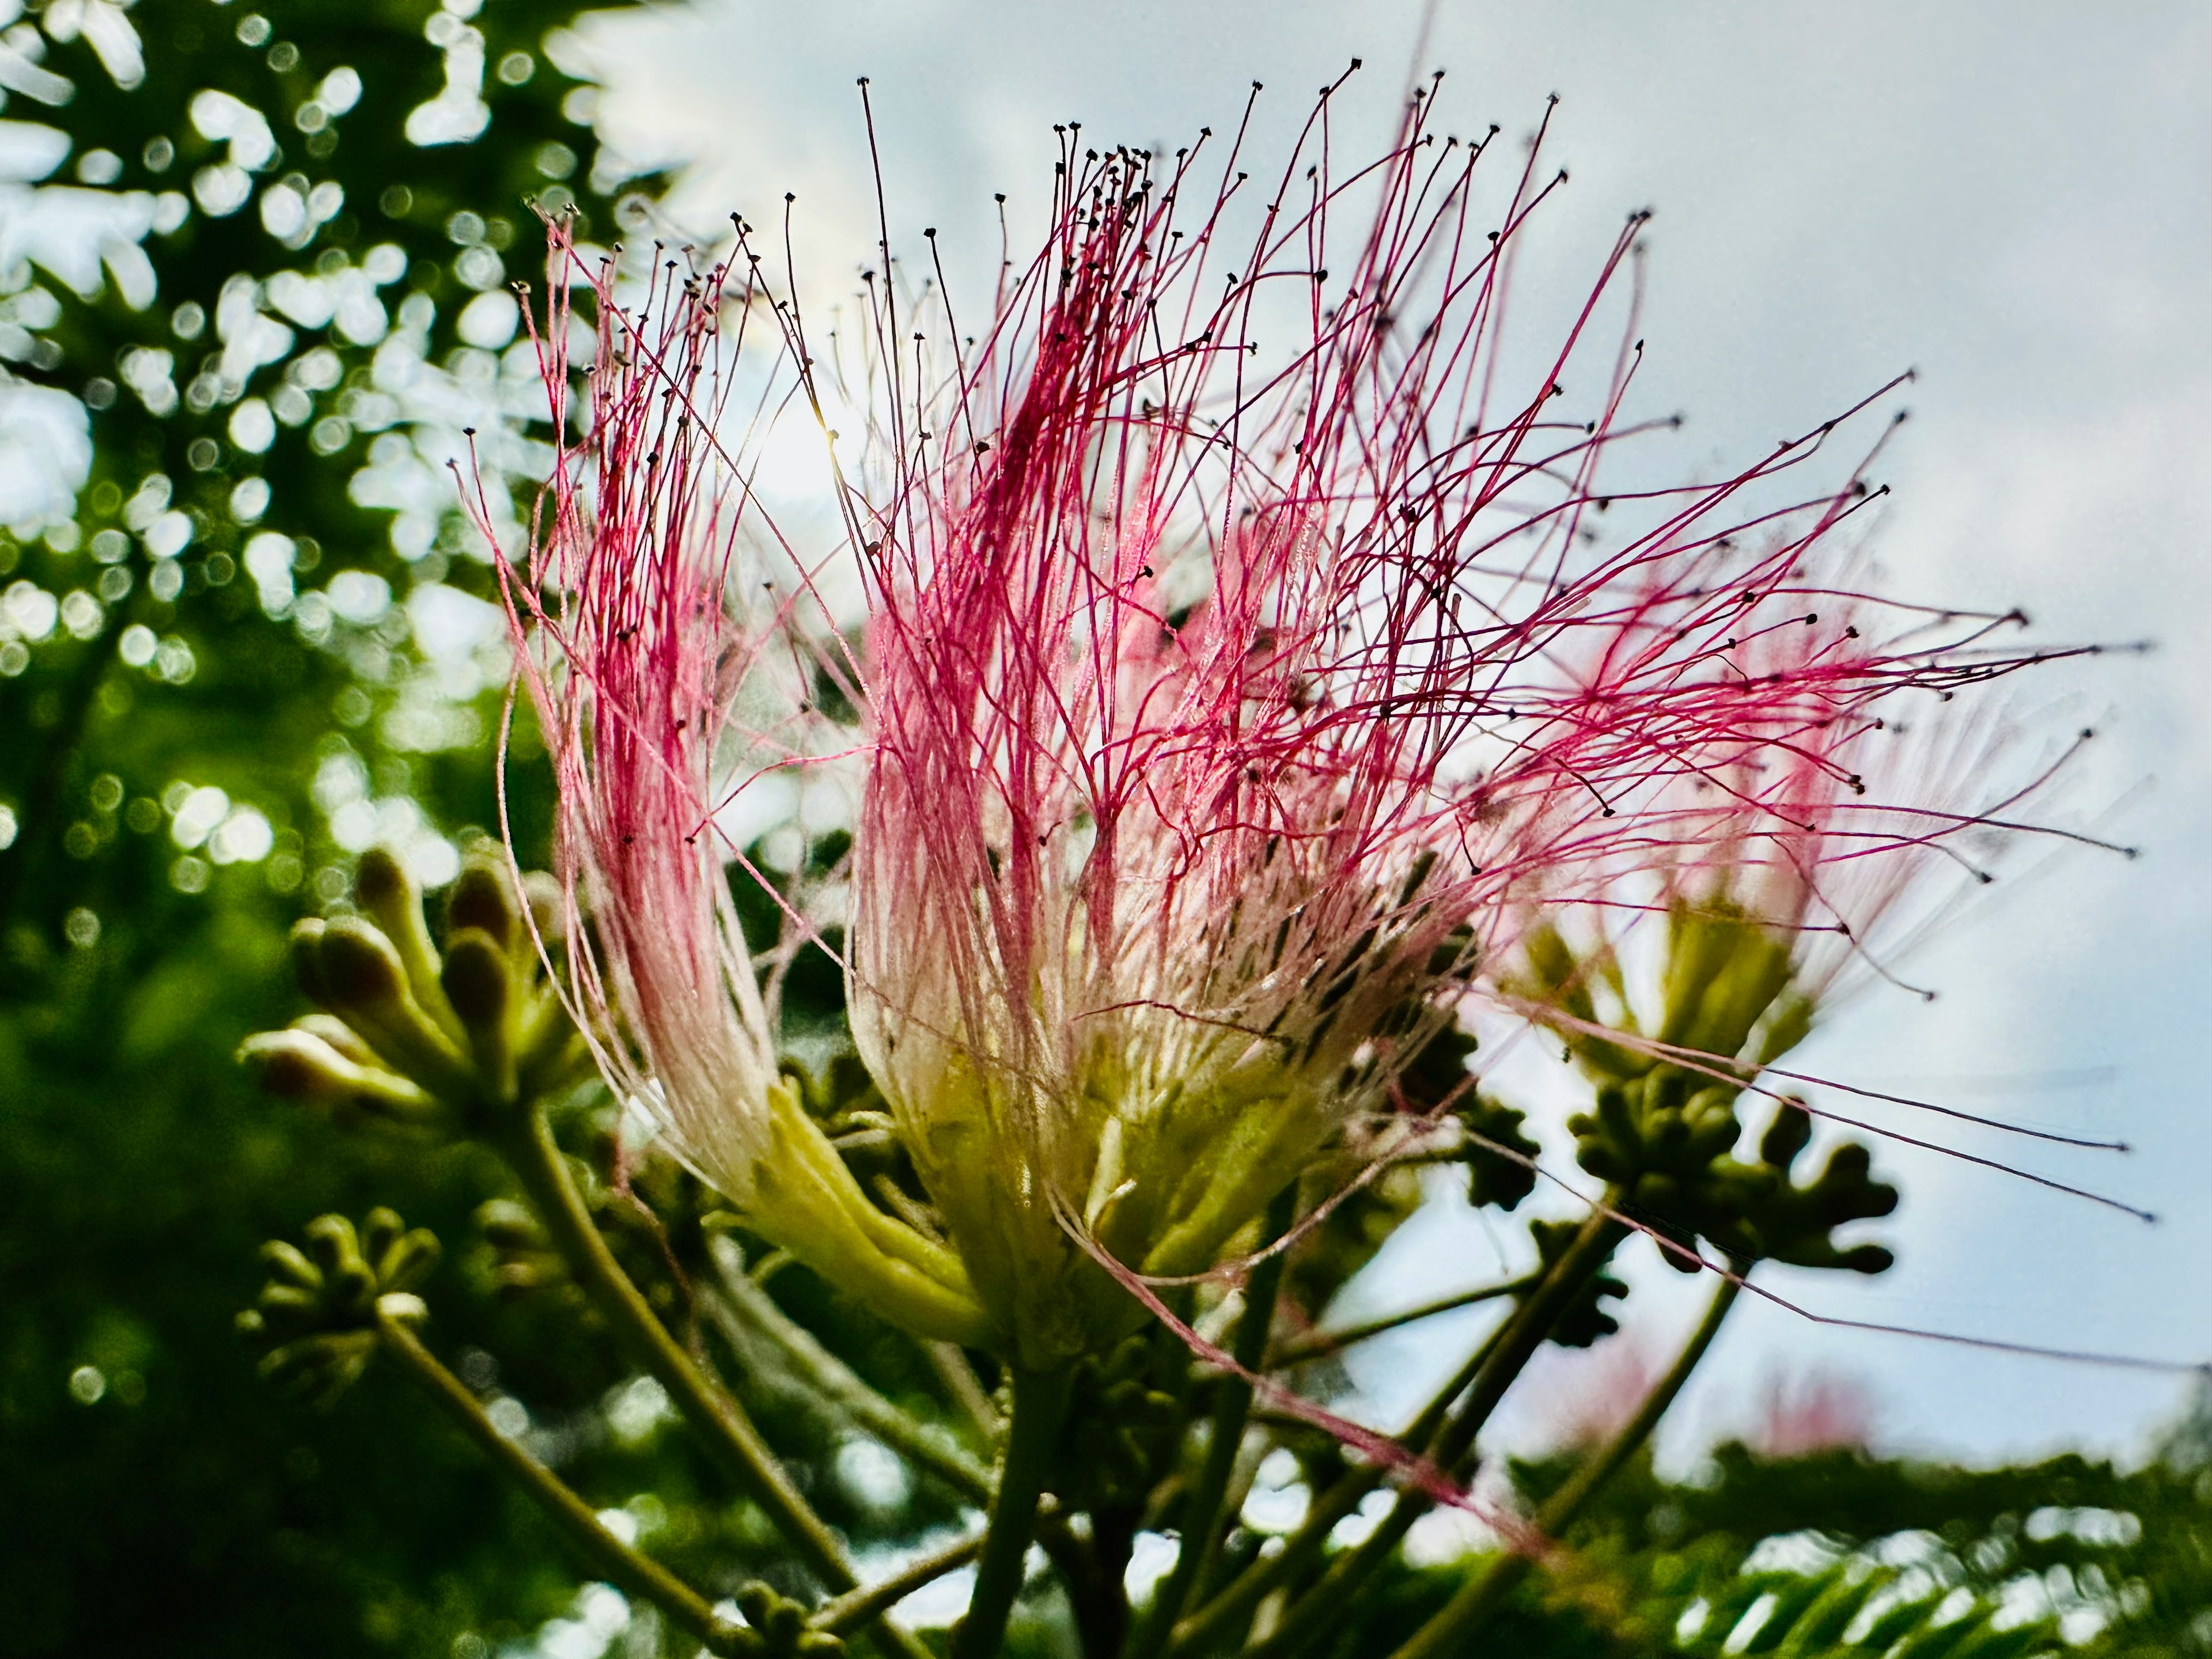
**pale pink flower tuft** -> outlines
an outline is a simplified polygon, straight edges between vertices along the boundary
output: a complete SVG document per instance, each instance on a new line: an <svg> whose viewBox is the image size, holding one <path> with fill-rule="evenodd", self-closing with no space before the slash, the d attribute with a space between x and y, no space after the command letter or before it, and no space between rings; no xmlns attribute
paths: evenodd
<svg viewBox="0 0 2212 1659"><path fill-rule="evenodd" d="M515 614L543 624L530 678L561 780L562 848L597 944L578 980L614 1076L662 1114L684 1155L791 1249L820 1223L847 1243L808 1243L830 1272L877 1251L915 1268L942 1297L940 1329L975 1314L1032 1364L1086 1350L1128 1323L1137 1305L1089 1252L1158 1279L1212 1270L1270 1198L1332 1145L1402 1151L1436 1128L1404 1110L1396 1074L1468 1000L1493 995L1531 921L1735 858L1797 872L1797 918L1851 839L1810 804L1855 787L1842 740L1902 693L1944 694L2027 659L1986 650L1987 618L1869 627L1835 532L1869 497L1858 467L1809 496L1790 477L1837 440L1832 422L1713 485L1630 489L1599 476L1638 423L1624 414L1640 351L1631 297L1617 332L1596 325L1641 232L1632 216L1552 349L1532 355L1504 325L1509 263L1557 178L1435 134L1425 97L1380 158L1344 177L1331 162L1328 92L1290 159L1263 185L1212 139L1170 160L1063 143L1046 246L1009 274L973 338L944 295L871 272L859 337L815 339L795 300L766 294L743 226L733 259L694 276L668 264L630 313L600 273L589 417L557 467ZM951 1236L942 1249L867 1203L776 1079L774 1022L729 899L716 818L759 772L820 751L807 683L826 674L862 708L866 775L851 866L849 987L854 1036ZM869 605L857 660L826 629L827 607L803 576L805 622L732 573L741 535L776 541L726 441L724 313L775 319L782 356L755 392L853 411L836 498ZM565 426L572 252L558 227L544 373ZM830 552L784 549L811 575Z"/></svg>
<svg viewBox="0 0 2212 1659"><path fill-rule="evenodd" d="M746 939L726 866L743 859L721 823L763 775L814 755L811 674L785 602L748 605L758 585L737 579L753 538L766 535L717 429L731 386L721 320L725 271L698 278L662 264L627 308L614 260L586 269L563 223L550 227L553 301L538 344L557 431L582 430L562 447L539 511L526 573L507 584L524 669L559 786L558 837L576 1012L614 1085L659 1121L674 1152L737 1205L755 1228L886 1313L931 1334L974 1341L982 1334L957 1258L869 1201L780 1069L776 1030L754 956L776 941ZM588 282L597 300L588 407L569 409L570 287Z"/></svg>
<svg viewBox="0 0 2212 1659"><path fill-rule="evenodd" d="M1063 1228L1087 1229L1116 1258L1152 1276L1199 1273L1324 1146L1391 1111L1394 1073L1499 962L1533 908L1599 897L1630 871L1674 868L1689 848L1796 800L1695 787L1783 762L1836 770L1802 736L1899 690L1972 681L2009 663L1819 624L1832 533L1868 494L1856 476L1802 507L1776 502L1774 483L1831 441L1826 426L1722 483L1608 500L1598 480L1641 349L1593 343L1592 319L1639 234L1632 218L1556 349L1530 358L1501 334L1506 260L1554 179L1436 136L1419 99L1394 147L1346 180L1331 171L1327 94L1304 141L1271 184L1206 155L1064 150L1047 248L1007 283L980 343L937 341L958 365L943 390L921 397L897 371L906 322L889 280L869 286L884 388L878 506L854 523L872 583L869 780L855 854L852 977L855 1034L986 1301L1041 1350L1095 1340L1105 1312ZM1769 635L1818 640L1779 667L1747 671ZM1569 375L1597 386L1584 420L1559 413ZM1498 167L1513 167L1490 233L1477 204Z"/></svg>

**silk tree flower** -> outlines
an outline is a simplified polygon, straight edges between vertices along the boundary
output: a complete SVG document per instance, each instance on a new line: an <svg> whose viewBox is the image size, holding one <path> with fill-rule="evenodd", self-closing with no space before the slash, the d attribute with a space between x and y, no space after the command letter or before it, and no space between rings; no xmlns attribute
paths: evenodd
<svg viewBox="0 0 2212 1659"><path fill-rule="evenodd" d="M1706 763L1643 814L1654 827L1676 822L1681 833L1658 836L1665 855L1626 860L1586 905L1549 907L1524 933L1526 1010L1611 1069L1634 1051L1647 1063L1681 1055L1749 1078L1802 1041L1820 1012L1859 981L1898 981L1892 964L1952 907L1960 881L1988 884L1990 858L2022 835L2054 833L2016 817L2023 802L2047 786L2068 757L2003 784L2018 733L1948 706L1958 688L2033 659L1985 650L1991 633L2017 618L1929 614L1796 585L1778 596L1807 607L1775 626L1738 629L1727 657L1735 680L1711 684L1684 740L1703 743L1717 701L1733 744L1705 744ZM1628 988L1639 922L1663 918L1667 939L1653 991L1656 1017L1640 1021ZM1899 690L1924 694L1919 710L1899 702ZM1901 677L1868 673L1870 657ZM1869 652L1864 637L1885 631L1891 636Z"/></svg>
<svg viewBox="0 0 2212 1659"><path fill-rule="evenodd" d="M1552 908L1525 931L1508 988L1520 1012L1560 1038L1594 1090L1593 1109L1566 1120L1582 1169L1607 1183L1613 1202L1668 1243L1662 1258L1685 1272L1698 1271L1700 1237L1741 1263L1767 1257L1802 1266L1881 1273L1893 1259L1880 1244L1837 1244L1833 1229L1891 1212L1898 1193L1871 1177L1871 1152L1856 1142L1837 1145L1810 1182L1794 1182L1789 1171L1812 1137L1813 1106L1785 1088L1810 1079L1772 1071L1854 978L1896 979L1889 961L1947 910L1957 887L1929 879L1943 866L1986 883L1990 854L2031 828L2013 815L2057 769L2047 765L1996 799L2012 735L1981 719L1956 720L1940 702L1900 722L1899 703L1849 660L1866 632L1898 627L1882 653L1900 663L1929 647L1930 619L1888 617L1869 602L1829 594L1826 611L1737 641L1738 683L1714 693L1760 704L1745 748L1676 787L1679 808L1656 801L1647 816L1656 825L1677 810L1700 828L1658 864L1624 869L1589 902ZM1978 674L1973 652L1994 621L1952 621L1943 667L1918 687L1945 697L1944 681ZM1777 1101L1755 1154L1737 1162L1745 1098L1756 1091Z"/></svg>
<svg viewBox="0 0 2212 1659"><path fill-rule="evenodd" d="M573 1012L593 1041L610 1084L657 1117L673 1150L766 1237L890 1316L929 1335L975 1341L981 1328L960 1261L950 1250L870 1202L778 1066L774 1018L754 958L767 942L745 938L725 870L735 854L721 826L765 772L809 758L816 726L782 606L747 604L746 510L714 425L729 387L720 373L720 289L657 270L634 312L620 304L615 263L588 268L559 224L552 228L551 307L538 343L556 432L582 431L562 450L542 502L525 571L507 582L521 662L558 781L557 852L568 911ZM598 304L588 403L569 406L570 285L592 283Z"/></svg>
<svg viewBox="0 0 2212 1659"><path fill-rule="evenodd" d="M1641 426L1622 414L1639 355L1594 325L1640 233L1632 217L1555 347L1534 356L1500 329L1510 253L1551 190L1532 152L1490 191L1492 143L1438 139L1419 97L1394 144L1347 179L1331 168L1328 97L1261 201L1239 154L1062 151L1046 246L1009 275L976 337L933 289L924 313L892 270L870 274L862 329L817 340L795 297L769 294L742 222L736 254L623 309L611 265L588 270L556 224L544 372L566 428L569 287L580 273L597 305L592 396L551 483L514 608L560 784L562 854L586 949L575 995L617 1086L659 1115L677 1151L766 1235L896 1320L1045 1369L1119 1337L1143 1311L1115 1275L1169 1279L1214 1270L1273 1196L1321 1157L1400 1151L1443 1133L1396 1081L1470 1000L1495 1000L1532 924L1725 836L1732 802L1692 787L1776 746L1806 688L1860 701L1982 678L2016 660L1847 638L1815 662L1747 677L1745 642L1796 626L1865 489L1856 474L1808 500L1789 478L1833 441L1832 422L1719 484L1607 495L1600 464ZM865 779L851 861L848 981L854 1037L943 1227L942 1241L872 1204L776 1072L774 1016L729 896L722 821L759 775L833 750L809 688L826 677L860 710ZM858 654L845 649L811 582L764 591L740 555L779 539L754 497L732 389L744 383L756 410L846 409L836 501L867 597ZM760 317L779 325L777 362L741 373ZM785 567L819 572L841 549L784 547ZM1566 377L1595 392L1564 415Z"/></svg>
<svg viewBox="0 0 2212 1659"><path fill-rule="evenodd" d="M1132 1318L1132 1302L1092 1257L1154 1279L1206 1273L1275 1194L1324 1151L1391 1120L1396 1075L1491 978L1534 915L1601 896L1626 869L1663 867L1724 832L1735 803L1690 787L1779 750L1804 697L1875 698L1979 678L2014 660L1840 635L1798 665L1747 677L1746 643L1803 621L1837 527L1867 496L1856 477L1791 513L1772 506L1771 484L1830 441L1828 426L1717 486L1643 493L1644 528L1611 535L1598 465L1634 427L1620 413L1640 349L1591 343L1591 318L1638 234L1632 218L1559 347L1530 359L1499 333L1507 252L1548 191L1532 154L1502 190L1493 232L1478 215L1490 144L1439 141L1419 97L1389 153L1346 181L1330 171L1328 93L1304 139L1259 202L1238 154L1085 152L1066 137L1048 246L1007 285L979 343L937 339L956 366L933 397L902 378L906 322L891 279L871 280L879 465L851 526L871 581L868 778L854 854L850 986L855 1037L987 1310L1032 1365L1095 1346ZM1586 422L1557 415L1561 380L1591 371L1599 389Z"/></svg>

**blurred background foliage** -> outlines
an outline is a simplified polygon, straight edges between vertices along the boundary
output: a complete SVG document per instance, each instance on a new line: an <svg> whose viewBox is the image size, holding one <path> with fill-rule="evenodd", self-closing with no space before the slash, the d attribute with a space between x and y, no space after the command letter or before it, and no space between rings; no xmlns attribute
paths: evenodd
<svg viewBox="0 0 2212 1659"><path fill-rule="evenodd" d="M774 1569L764 1525L673 1432L656 1387L623 1369L572 1297L500 1295L528 1277L526 1250L474 1218L508 1191L487 1153L356 1138L255 1093L231 1058L240 1039L298 1011L283 957L291 921L343 900L353 855L386 844L434 888L500 817L490 760L505 686L503 629L447 463L481 471L495 520L510 527L550 457L509 283L537 274L537 207L578 211L582 235L602 243L649 226L658 189L593 137L593 89L562 43L563 1L53 0L0 3L0 1648L15 1654L400 1655L474 1659L524 1644L564 1657L662 1650L651 1618L581 1583L549 1528L458 1437L396 1385L363 1387L331 1419L262 1388L229 1323L256 1284L255 1247L322 1212L389 1204L447 1239L449 1261L432 1288L436 1345L532 1447L648 1546L711 1588ZM1828 1452L1790 1459L1726 1449L1697 1484L1624 1480L1573 1537L1575 1568L1523 1588L1504 1651L1570 1654L1717 1650L1745 1608L1767 1607L1753 1650L1863 1651L1787 1632L1786 1612L1917 1573L1935 1622L2011 1605L2018 1627L2117 1655L2212 1651L2212 1432L2200 1421L2135 1473L2079 1460L1980 1474ZM907 1540L956 1516L951 1499L860 1454L805 1397L762 1378L746 1394L817 1506L862 1547ZM934 1381L793 1270L775 1294L901 1401L942 1413ZM546 787L521 729L508 799L522 856L544 857ZM1412 1630L1468 1567L1402 1566L1377 1619ZM603 1153L608 1127L586 1103L571 1122L578 1152ZM669 1190L663 1212L690 1213L697 1194ZM657 1243L630 1250L649 1281ZM1024 1641L1060 1650L1035 1620Z"/></svg>

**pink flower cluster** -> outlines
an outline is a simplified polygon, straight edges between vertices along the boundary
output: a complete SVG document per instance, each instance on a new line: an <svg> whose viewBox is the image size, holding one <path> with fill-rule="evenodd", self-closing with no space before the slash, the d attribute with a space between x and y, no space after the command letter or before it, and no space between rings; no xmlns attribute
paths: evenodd
<svg viewBox="0 0 2212 1659"><path fill-rule="evenodd" d="M1240 136L1161 156L1062 140L1044 246L1007 275L977 336L888 265L868 277L863 335L836 373L793 301L773 297L744 227L728 259L695 273L665 265L628 311L613 262L591 268L556 225L545 368L566 448L518 596L562 783L563 834L605 965L585 987L619 1075L659 1107L688 1157L741 1203L761 1181L754 1099L775 1075L775 1034L728 898L716 817L760 769L823 751L808 686L828 679L861 710L847 957L854 1035L989 1318L1039 1361L1094 1344L1132 1305L1069 1234L1148 1276L1200 1273L1316 1154L1393 1113L1395 1071L1500 969L1530 920L1751 865L1793 872L1777 925L1835 929L1850 918L1814 898L1828 864L1918 854L1972 825L1975 815L1865 798L1856 755L1897 705L1945 696L2028 659L1989 646L1996 619L1896 610L1853 592L1838 528L1869 499L1860 465L1817 490L1790 481L1840 439L1831 422L1719 483L1662 489L1609 484L1639 359L1632 295L1607 325L1641 228L1631 219L1551 350L1535 356L1504 324L1513 252L1559 181L1536 159L1440 136L1422 96L1382 155L1346 175L1334 164L1328 93L1286 162L1255 178ZM849 546L779 550L727 404L741 382L769 404L854 406L871 429L836 502ZM830 627L811 578L842 557L858 562L867 611L856 650ZM567 290L583 279L598 301L590 406L570 410ZM796 557L793 599L759 611L728 573L740 544ZM778 325L769 353L741 337L755 317Z"/></svg>

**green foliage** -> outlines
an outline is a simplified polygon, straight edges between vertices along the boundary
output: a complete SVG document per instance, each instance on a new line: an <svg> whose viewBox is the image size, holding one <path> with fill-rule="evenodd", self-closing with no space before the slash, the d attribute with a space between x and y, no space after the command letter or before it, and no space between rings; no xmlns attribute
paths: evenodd
<svg viewBox="0 0 2212 1659"><path fill-rule="evenodd" d="M497 353L463 339L467 308L531 269L538 239L526 198L565 188L602 235L617 223L619 167L595 173L584 88L547 58L542 41L579 9L559 0L502 0L468 21L422 0L353 4L143 0L124 15L143 43L143 80L128 86L58 21L40 67L68 82L61 102L12 95L7 118L55 128L68 158L10 214L77 208L123 223L115 237L27 236L31 263L0 274L0 393L89 424L90 464L75 501L0 533L0 1613L10 1653L294 1654L307 1631L320 1653L447 1657L461 1632L516 1634L567 1607L575 1581L543 1523L449 1430L374 1379L345 1402L343 1435L258 1383L228 1317L252 1293L254 1246L328 1209L358 1214L387 1200L452 1239L504 1182L481 1152L362 1139L256 1091L230 1059L240 1039L296 1012L282 964L292 918L336 896L364 823L401 842L497 823L487 753L501 688L486 567L467 547L443 463L465 421L480 422L493 489L531 454L492 432L524 385ZM531 1309L456 1304L440 1321L454 1347L511 1355L507 1382L554 1425L592 1413L623 1375L567 1323ZM194 183L237 149L191 113L210 90L261 113L274 143L234 211L207 211ZM445 89L450 45L465 69L471 30L484 44L483 136L428 147L406 136L410 114ZM675 1509L691 1484L686 1448L657 1439L644 1450L584 1455L577 1477L616 1503L649 1486ZM544 833L543 787L526 763L512 783L524 844Z"/></svg>
<svg viewBox="0 0 2212 1659"><path fill-rule="evenodd" d="M2020 1468L1974 1471L1836 1449L1797 1458L1765 1458L1739 1444L1722 1447L1700 1480L1659 1481L1646 1458L1624 1474L1466 1651L1535 1659L1773 1653L1791 1659L1925 1659L2068 1654L2083 1659L2143 1659L2212 1653L2212 1446L2203 1420L2191 1419L2150 1463L2130 1471L2070 1455ZM1419 1570L1400 1563L1376 1579L1358 1630L1331 1650L1335 1659L1389 1651L1488 1563L1483 1556ZM1564 1455L1516 1470L1522 1487L1539 1496L1564 1480L1575 1459Z"/></svg>
<svg viewBox="0 0 2212 1659"><path fill-rule="evenodd" d="M526 1449L709 1598L736 1597L761 1645L830 1651L800 1617L812 1587L767 1514L672 1425L668 1394L636 1373L479 1133L516 1092L555 1094L562 1163L620 1266L684 1350L720 1370L814 1510L860 1552L906 1553L965 1523L988 1454L991 1366L920 1345L746 1235L700 1181L650 1148L583 1068L557 1022L505 883L471 854L506 811L525 859L544 852L550 793L526 710L501 801L490 759L506 671L489 562L459 513L451 460L482 477L495 526L510 532L547 460L536 367L505 286L535 264L534 202L603 242L646 222L656 185L592 150L590 97L545 50L573 3L143 0L124 14L144 61L58 3L9 32L44 61L16 76L8 118L51 128L59 170L23 191L27 261L0 274L0 395L56 422L63 495L23 504L0 544L0 1623L9 1653L477 1657L595 1603L550 1524L421 1401L367 1366L374 1310L410 1321L433 1299L439 1352ZM2072 1460L1985 1474L1836 1455L1781 1463L1724 1449L1709 1482L1667 1486L1633 1468L1480 1639L1527 1655L1707 1652L1981 1654L2033 1651L2057 1618L2099 1656L2212 1651L2212 1443L2200 1425L2139 1472ZM1851 1147L1799 1182L1806 1114L1785 1107L1752 1163L1734 1161L1740 1091L1584 1036L1570 1044L1599 1087L1583 1152L1655 1224L1744 1255L1871 1269L1880 1252L1828 1237L1895 1200ZM1024 1598L1007 1651L1070 1654L1075 1608L1112 1610L1133 1534L1185 1510L1208 1390L1178 1344L1154 1334L1086 1362L1057 1456L1055 1501L1096 1513L1047 1537L1065 1574ZM751 939L777 939L768 981L806 1105L857 1177L890 1209L926 1209L924 1192L846 1040L839 934L802 938L774 895L740 878L732 896ZM1771 942L1737 918L1681 916L1659 1037L1753 1066L1803 1035ZM1458 1119L1470 1200L1510 1210L1534 1185L1522 1116L1468 1086L1472 1038L1447 1027L1403 1071L1405 1104ZM1358 1187L1290 1253L1282 1324L1310 1328L1421 1200L1419 1170L1400 1166ZM1387 1652L1480 1564L1416 1569L1394 1557L1337 1644L1342 1654ZM730 1263L846 1370L845 1398L711 1309ZM886 1480L850 1395L866 1389L953 1450ZM1596 1273L1548 1334L1582 1346L1612 1334L1621 1281ZM838 883L850 842L829 836L774 878L793 908ZM1265 1425L1316 1487L1353 1470L1344 1449L1316 1430ZM1540 932L1531 970L1571 1012L1593 1011L1583 963ZM254 1246L304 1231L308 1248L276 1247L241 1348L230 1315L254 1293ZM1363 1170L1346 1149L1302 1194L1317 1202ZM633 1654L672 1648L647 1614L630 1627ZM1557 1260L1573 1225L1536 1223L1539 1257ZM1256 1534L1237 1528L1222 1572L1260 1559ZM447 895L422 922L409 868ZM1990 1620L2031 1579L2046 1604ZM327 1012L300 1017L288 962Z"/></svg>

